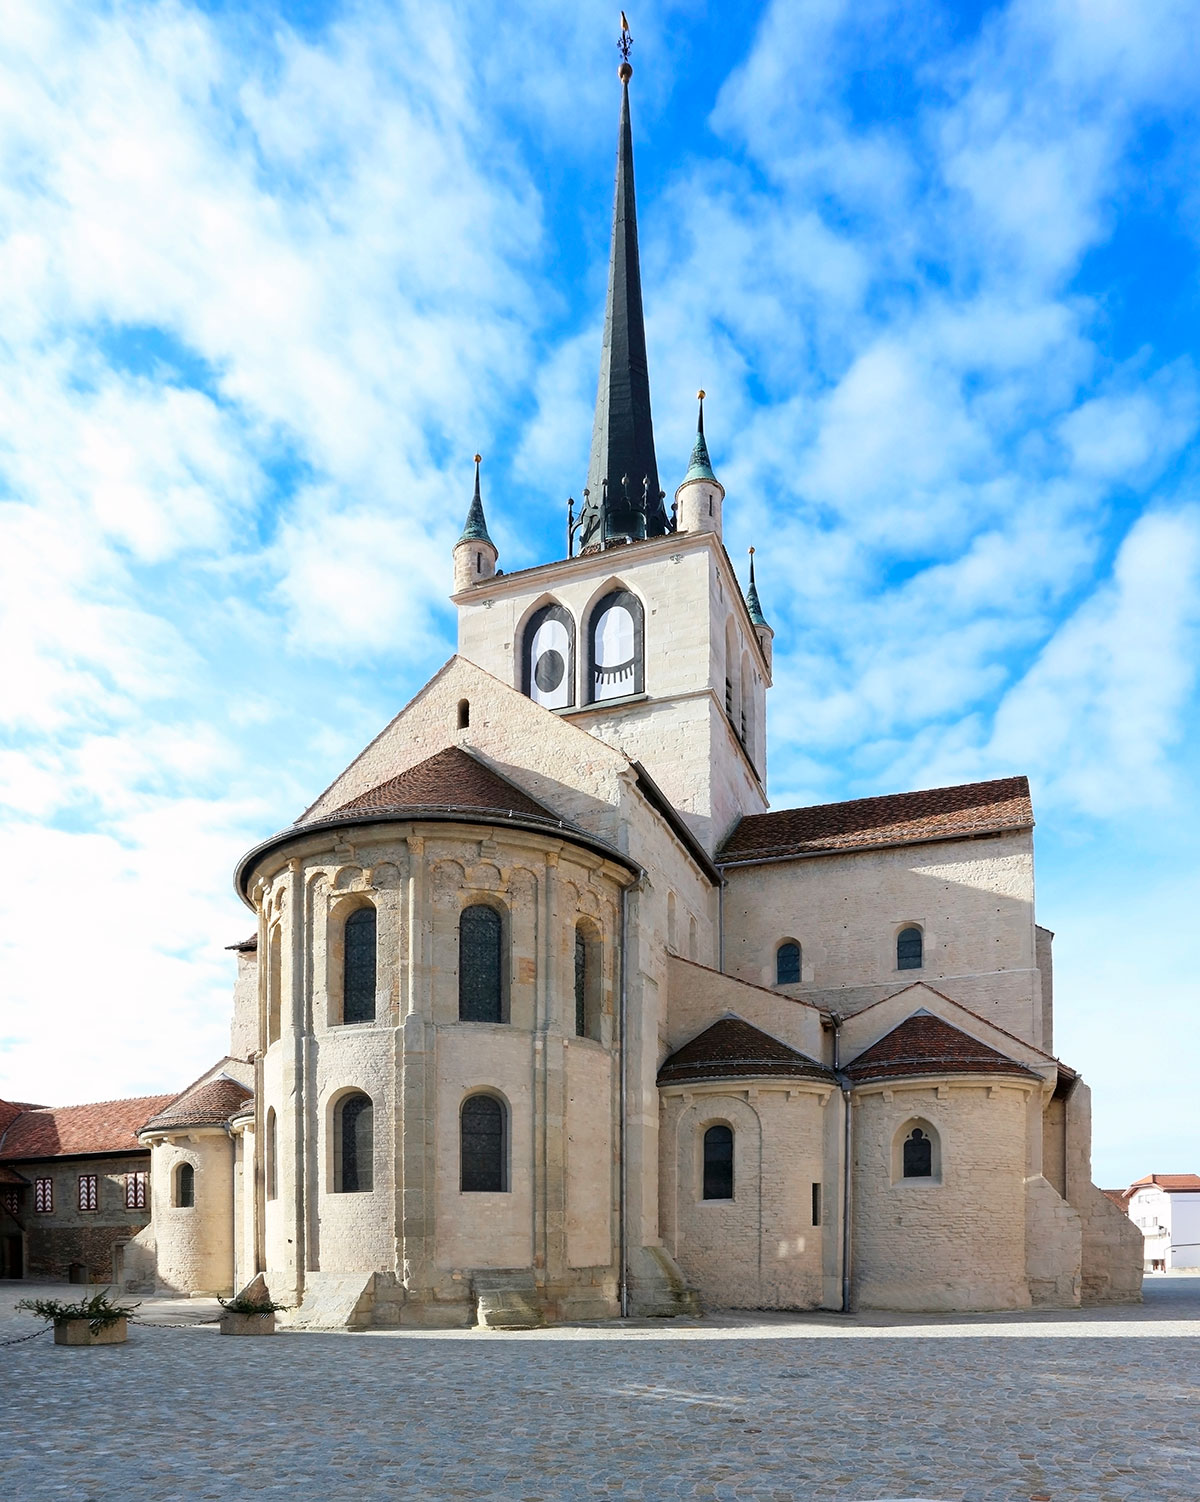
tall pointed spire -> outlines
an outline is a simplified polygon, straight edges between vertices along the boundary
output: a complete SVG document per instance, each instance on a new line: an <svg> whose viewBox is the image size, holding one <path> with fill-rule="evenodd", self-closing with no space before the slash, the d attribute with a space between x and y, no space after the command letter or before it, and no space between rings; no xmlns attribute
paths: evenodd
<svg viewBox="0 0 1200 1502"><path fill-rule="evenodd" d="M754 555L755 549L751 546L749 550L750 560L750 568L749 587L746 598L747 609L752 623L755 627L769 628L761 606L756 586L755 578Z"/></svg>
<svg viewBox="0 0 1200 1502"><path fill-rule="evenodd" d="M712 469L704 432L704 415L703 404L706 392L702 389L697 394L699 406L697 434L691 456L689 467L684 479L683 484L699 479L713 481L716 477Z"/></svg>
<svg viewBox="0 0 1200 1502"><path fill-rule="evenodd" d="M482 541L495 546L488 532L482 504L480 484L480 474L481 454L474 455L475 465L474 492L463 531L458 542Z"/></svg>
<svg viewBox="0 0 1200 1502"><path fill-rule="evenodd" d="M622 89L611 254L602 353L585 503L580 519L580 549L607 545L612 540L664 535L670 528L660 493L652 425L637 234L632 137L628 85L633 69L627 60L631 39L622 13L621 64L618 73Z"/></svg>

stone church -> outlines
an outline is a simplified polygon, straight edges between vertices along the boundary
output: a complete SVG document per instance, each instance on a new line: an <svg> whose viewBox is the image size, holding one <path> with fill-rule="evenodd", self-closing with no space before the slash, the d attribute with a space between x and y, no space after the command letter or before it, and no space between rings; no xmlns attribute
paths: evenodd
<svg viewBox="0 0 1200 1502"><path fill-rule="evenodd" d="M1053 1052L1052 934L1035 921L1032 805L1024 776L800 809L768 809L766 715L774 636L751 567L745 592L722 542L725 491L708 456L702 401L694 447L668 506L654 446L638 255L627 61L623 62L608 302L587 485L569 519L567 557L504 574L486 520L479 468L452 568L459 650L291 826L244 855L235 882L257 925L238 956L230 1057L143 1123L137 1139L150 1158L151 1217L122 1251L129 1283L226 1292L261 1275L298 1324L461 1326L688 1312L703 1307L997 1310L1138 1299L1142 1237L1090 1181L1089 1089Z"/></svg>

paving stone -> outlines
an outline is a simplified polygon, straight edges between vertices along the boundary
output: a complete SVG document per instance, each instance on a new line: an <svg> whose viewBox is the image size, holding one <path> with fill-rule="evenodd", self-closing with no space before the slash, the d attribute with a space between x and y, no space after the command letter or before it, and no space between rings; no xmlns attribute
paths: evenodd
<svg viewBox="0 0 1200 1502"><path fill-rule="evenodd" d="M729 1313L701 1321L634 1321L505 1333L406 1329L359 1333L284 1333L258 1341L231 1341L216 1334L212 1301L146 1299L124 1347L55 1348L48 1336L0 1350L0 1397L11 1438L3 1493L21 1502L60 1498L157 1502L245 1497L437 1499L472 1497L554 1502L580 1498L888 1502L1195 1502L1200 1495L1200 1443L1193 1437L1200 1380L1200 1278L1149 1281L1144 1306L1003 1316L797 1315ZM0 1341L35 1328L12 1304L36 1292L31 1284L0 1284Z"/></svg>

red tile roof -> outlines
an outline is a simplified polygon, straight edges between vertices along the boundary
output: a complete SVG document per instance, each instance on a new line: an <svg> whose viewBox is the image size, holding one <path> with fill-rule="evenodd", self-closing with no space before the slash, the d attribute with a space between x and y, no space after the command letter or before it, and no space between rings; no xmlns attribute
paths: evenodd
<svg viewBox="0 0 1200 1502"><path fill-rule="evenodd" d="M25 1108L18 1104L0 1099L0 1137L11 1123Z"/></svg>
<svg viewBox="0 0 1200 1502"><path fill-rule="evenodd" d="M1127 1192L1131 1196L1138 1188L1155 1187L1171 1192L1200 1192L1200 1176L1193 1174L1151 1174L1143 1177L1132 1184Z"/></svg>
<svg viewBox="0 0 1200 1502"><path fill-rule="evenodd" d="M191 1125L219 1124L224 1122L252 1096L252 1090L226 1075L222 1075L190 1087L177 1097L173 1098L166 1107L145 1121L142 1130L168 1129Z"/></svg>
<svg viewBox="0 0 1200 1502"><path fill-rule="evenodd" d="M30 1181L14 1169L0 1163L0 1185L15 1186L27 1186Z"/></svg>
<svg viewBox="0 0 1200 1502"><path fill-rule="evenodd" d="M743 817L716 854L718 864L766 859L785 855L843 851L965 837L1033 827L1033 814L1027 777L1020 777L801 808L779 810Z"/></svg>
<svg viewBox="0 0 1200 1502"><path fill-rule="evenodd" d="M912 1015L846 1065L845 1073L856 1083L899 1077L935 1074L982 1073L1009 1073L1038 1078L1034 1072L932 1014L924 1011Z"/></svg>
<svg viewBox="0 0 1200 1502"><path fill-rule="evenodd" d="M0 1138L0 1160L15 1161L41 1158L140 1151L136 1133L144 1121L175 1099L174 1095L158 1095L67 1107L26 1110L13 1120Z"/></svg>
<svg viewBox="0 0 1200 1502"><path fill-rule="evenodd" d="M1132 1191L1125 1189L1102 1189L1101 1193L1125 1213L1128 1208L1128 1204Z"/></svg>
<svg viewBox="0 0 1200 1502"><path fill-rule="evenodd" d="M515 815L551 819L558 823L558 816L508 780L459 747L449 747L351 800L317 822L357 814L402 813L421 808L463 809L507 816Z"/></svg>
<svg viewBox="0 0 1200 1502"><path fill-rule="evenodd" d="M253 952L257 951L258 945L258 935L255 933L247 938L234 944L225 947L227 951L246 952Z"/></svg>
<svg viewBox="0 0 1200 1502"><path fill-rule="evenodd" d="M658 1084L683 1083L703 1080L773 1076L834 1080L833 1072L821 1064L735 1016L727 1016L697 1035L665 1060L658 1073Z"/></svg>

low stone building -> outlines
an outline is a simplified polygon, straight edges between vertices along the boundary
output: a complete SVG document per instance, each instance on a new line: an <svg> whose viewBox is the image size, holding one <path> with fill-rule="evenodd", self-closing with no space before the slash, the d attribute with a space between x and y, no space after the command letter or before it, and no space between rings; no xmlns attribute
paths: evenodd
<svg viewBox="0 0 1200 1502"><path fill-rule="evenodd" d="M3 1277L125 1284L128 1273L124 1262L128 1246L150 1224L150 1153L136 1135L147 1118L167 1105L173 1097L164 1095L55 1108L0 1102L0 1246L3 1250Z"/></svg>

